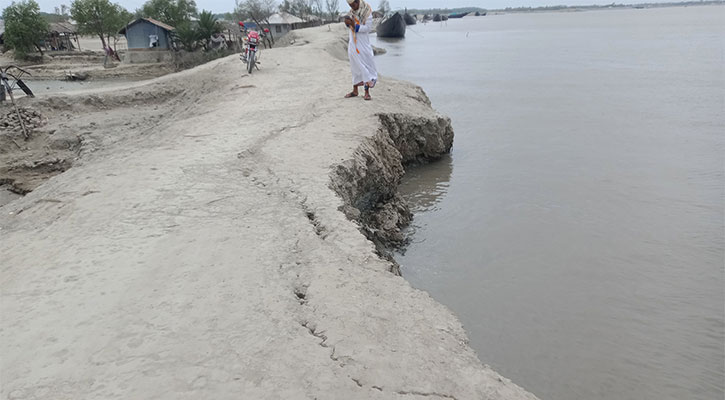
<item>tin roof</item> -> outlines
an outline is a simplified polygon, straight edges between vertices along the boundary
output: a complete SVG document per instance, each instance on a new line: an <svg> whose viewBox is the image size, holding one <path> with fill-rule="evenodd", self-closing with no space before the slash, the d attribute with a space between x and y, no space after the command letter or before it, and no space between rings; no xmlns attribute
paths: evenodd
<svg viewBox="0 0 725 400"><path fill-rule="evenodd" d="M293 15L283 12L279 12L281 13L276 13L272 15L268 19L269 23L272 24L290 25L299 23L303 23L305 21Z"/></svg>
<svg viewBox="0 0 725 400"><path fill-rule="evenodd" d="M72 24L68 22L57 22L53 23L49 23L49 32L68 33L76 33L77 31L76 27Z"/></svg>
<svg viewBox="0 0 725 400"><path fill-rule="evenodd" d="M141 18L144 20L167 30L171 31L175 29L174 27L157 20L150 18Z"/></svg>
<svg viewBox="0 0 725 400"><path fill-rule="evenodd" d="M119 32L119 34L125 34L126 32L126 28L136 24L143 21L150 23L168 31L173 31L175 28L169 25L157 20L150 18L139 18L134 21L129 23L126 27L122 28Z"/></svg>

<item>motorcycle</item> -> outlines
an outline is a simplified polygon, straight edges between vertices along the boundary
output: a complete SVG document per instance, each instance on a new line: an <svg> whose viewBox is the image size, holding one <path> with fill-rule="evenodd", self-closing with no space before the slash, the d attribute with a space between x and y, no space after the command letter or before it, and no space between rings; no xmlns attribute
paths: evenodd
<svg viewBox="0 0 725 400"><path fill-rule="evenodd" d="M243 62L247 64L247 70L250 75L255 67L259 69L258 65L259 61L259 46L264 37L264 33L260 34L259 32L255 31L249 31L245 40L244 41L244 46L242 54L240 58Z"/></svg>

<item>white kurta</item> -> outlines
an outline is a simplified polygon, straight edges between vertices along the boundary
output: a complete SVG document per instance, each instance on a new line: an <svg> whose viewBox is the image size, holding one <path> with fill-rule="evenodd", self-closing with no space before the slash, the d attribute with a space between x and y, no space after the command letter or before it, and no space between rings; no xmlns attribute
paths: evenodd
<svg viewBox="0 0 725 400"><path fill-rule="evenodd" d="M356 35L357 39L357 45L351 29L349 35L348 55L350 61L352 76L352 84L355 85L364 82L376 81L378 77L377 70L374 60L374 55L369 36L373 27L372 16L367 18L364 25L361 25Z"/></svg>

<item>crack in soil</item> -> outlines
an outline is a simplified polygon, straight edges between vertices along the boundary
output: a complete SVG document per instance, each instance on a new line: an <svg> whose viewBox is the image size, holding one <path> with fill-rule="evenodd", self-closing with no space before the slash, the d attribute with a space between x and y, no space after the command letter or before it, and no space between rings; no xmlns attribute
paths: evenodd
<svg viewBox="0 0 725 400"><path fill-rule="evenodd" d="M450 395L433 392L429 392L409 391L398 391L395 393L403 395L414 395L421 396L425 397L434 396L447 399L457 400L456 397Z"/></svg>

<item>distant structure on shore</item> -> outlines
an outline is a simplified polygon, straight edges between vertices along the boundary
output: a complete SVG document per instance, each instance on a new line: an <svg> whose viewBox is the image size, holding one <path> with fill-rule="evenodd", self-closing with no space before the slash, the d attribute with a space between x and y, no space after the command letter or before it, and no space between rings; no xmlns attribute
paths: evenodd
<svg viewBox="0 0 725 400"><path fill-rule="evenodd" d="M503 12L520 12L543 11L576 10L594 10L618 8L631 8L640 9L649 8L672 7L708 5L723 5L723 0L704 0L702 1L668 2L664 3L633 3L629 4L612 2L614 3L603 5L592 5L570 6L563 5L534 7L515 7L517 8L508 7L504 9L494 10L492 11Z"/></svg>
<svg viewBox="0 0 725 400"><path fill-rule="evenodd" d="M406 23L404 18L399 12L395 12L394 14L385 19L378 25L376 30L378 37L391 38L402 38L405 36L406 28Z"/></svg>
<svg viewBox="0 0 725 400"><path fill-rule="evenodd" d="M429 15L433 16L437 14L441 16L450 16L455 19L457 15L466 15L485 16L489 12L503 13L514 12L553 11L566 10L595 10L615 8L648 8L669 7L686 6L709 5L724 5L723 0L705 0L701 1L687 1L672 3L633 3L629 4L612 2L611 4L601 5L585 5L569 6L563 5L532 7L509 7L501 9L488 10L483 8L475 7L468 7L448 9L434 8L436 9L409 9L408 12L412 14Z"/></svg>
<svg viewBox="0 0 725 400"><path fill-rule="evenodd" d="M49 23L48 36L45 42L46 49L51 50L67 51L80 49L80 44L78 37L77 26L74 25L68 22L52 22L54 23ZM76 45L72 44L75 40Z"/></svg>
<svg viewBox="0 0 725 400"><path fill-rule="evenodd" d="M176 29L169 25L151 18L138 18L119 31L119 34L125 35L128 45L128 49L124 61L128 63L160 62L164 61L168 61L172 59L172 53L169 51L172 47L172 32Z"/></svg>
<svg viewBox="0 0 725 400"><path fill-rule="evenodd" d="M284 35L288 33L289 31L303 27L305 25L305 21L300 18L285 12L280 12L272 15L268 18L270 29L279 37Z"/></svg>

